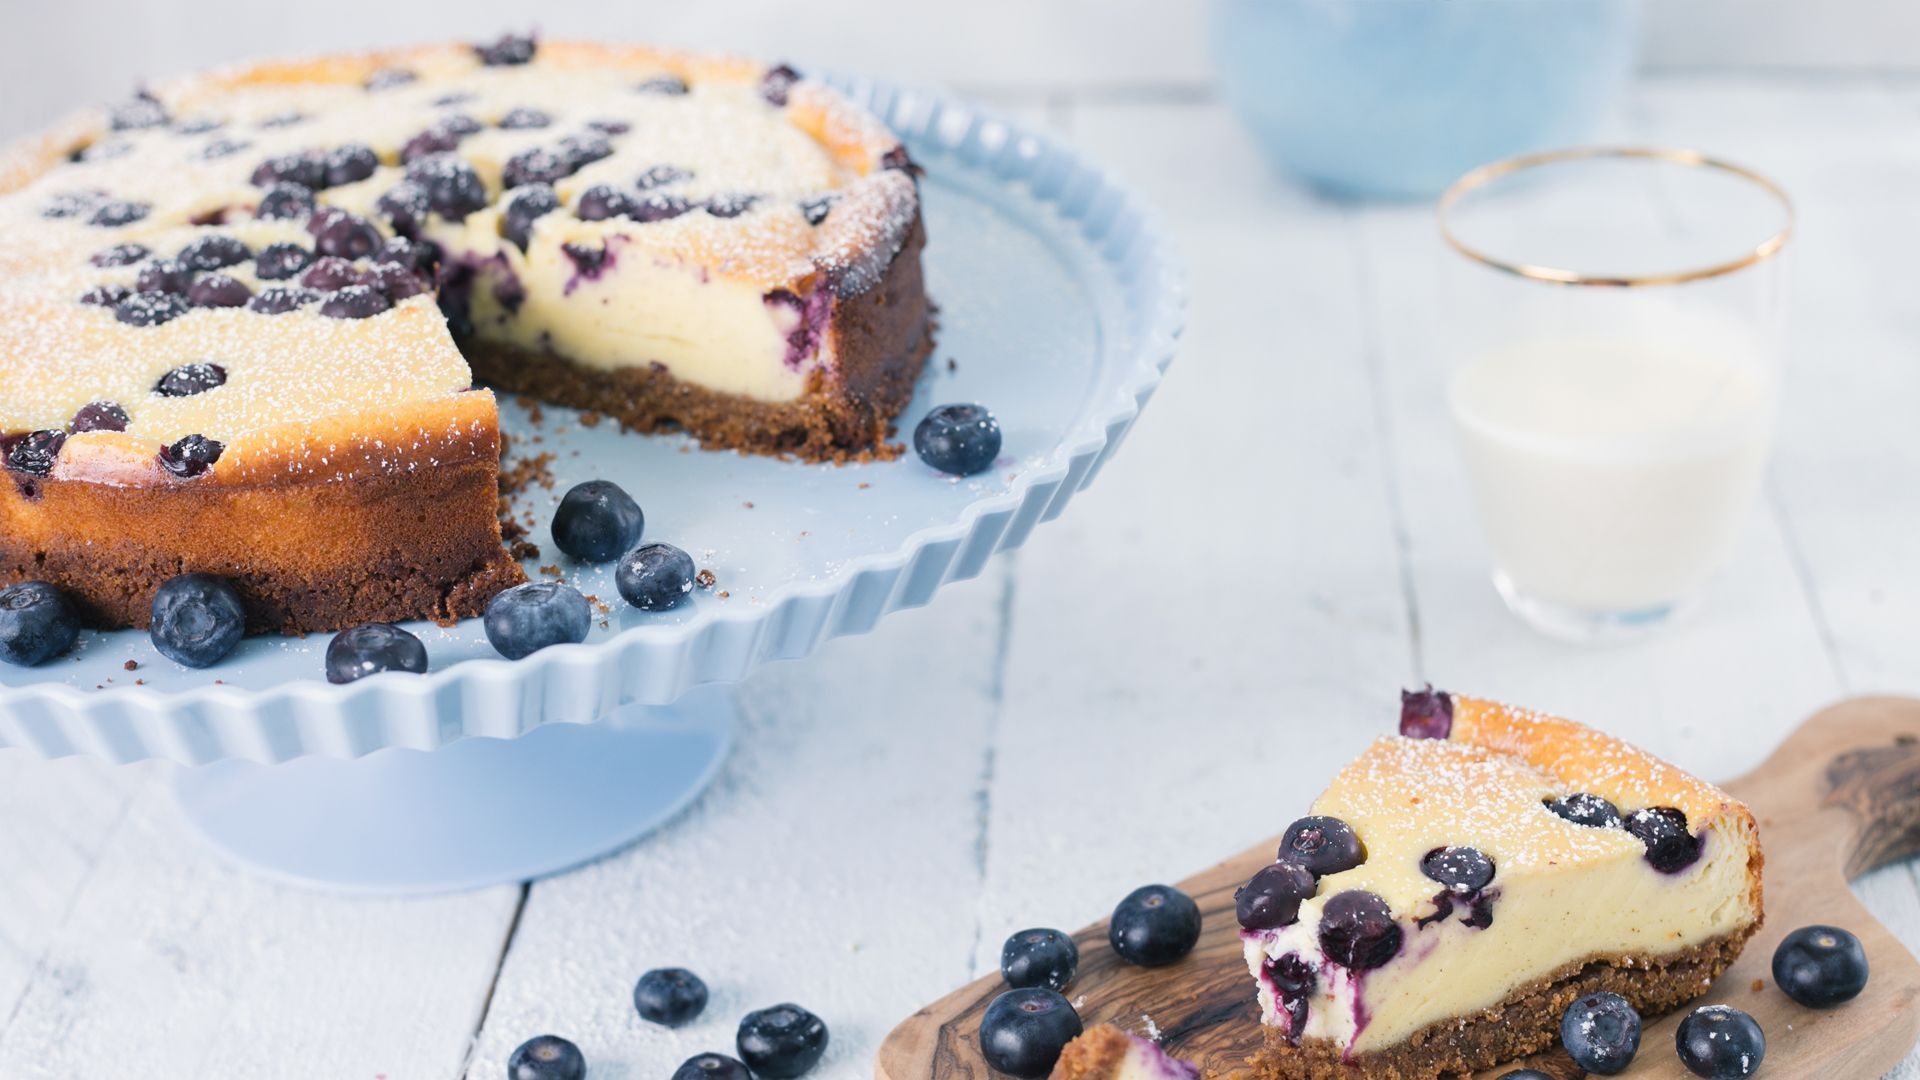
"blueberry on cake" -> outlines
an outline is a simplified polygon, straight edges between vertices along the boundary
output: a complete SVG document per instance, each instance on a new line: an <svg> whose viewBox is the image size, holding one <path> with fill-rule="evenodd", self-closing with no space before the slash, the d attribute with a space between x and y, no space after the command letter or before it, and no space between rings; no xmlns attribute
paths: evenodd
<svg viewBox="0 0 1920 1080"><path fill-rule="evenodd" d="M1379 739L1343 771L1286 834L1276 863L1261 870L1236 896L1246 958L1257 984L1266 1048L1251 1062L1259 1078L1427 1078L1484 1069L1553 1046L1568 1005L1584 995L1611 991L1646 1013L1662 1012L1699 995L1730 965L1761 921L1761 853L1752 813L1726 793L1610 736L1568 721L1430 690L1405 696L1400 736Z"/></svg>
<svg viewBox="0 0 1920 1080"><path fill-rule="evenodd" d="M45 580L62 588L91 626L143 626L158 582L186 571L222 574L239 586L252 630L308 631L417 617L466 618L522 575L503 549L496 514L500 436L492 387L605 414L638 431L685 429L707 446L823 461L897 453L887 440L930 348L916 166L879 120L791 69L733 59L511 37L495 42L251 66L160 85L109 111L86 115L0 154L0 541L0 581Z"/></svg>
<svg viewBox="0 0 1920 1080"><path fill-rule="evenodd" d="M1171 1057L1153 1040L1130 1034L1109 1023L1092 1026L1066 1045L1050 1076L1050 1080L1199 1080L1200 1072L1194 1064Z"/></svg>

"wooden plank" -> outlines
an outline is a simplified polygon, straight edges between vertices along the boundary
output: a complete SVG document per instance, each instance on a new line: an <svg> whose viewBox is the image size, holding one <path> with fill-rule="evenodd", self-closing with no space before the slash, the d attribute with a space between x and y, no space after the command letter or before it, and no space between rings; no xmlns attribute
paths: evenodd
<svg viewBox="0 0 1920 1080"><path fill-rule="evenodd" d="M1766 1069L1780 1076L1868 1076L1880 1074L1900 1061L1920 1032L1920 962L1847 894L1846 876L1865 865L1913 856L1920 844L1911 827L1911 793L1920 776L1920 700L1880 698L1850 700L1813 716L1760 768L1728 786L1756 812L1767 837L1765 883L1768 920L1703 1001L1730 1003L1750 1013L1769 1034ZM1240 1067L1262 1040L1233 912L1233 893L1255 870L1272 862L1277 836L1179 884L1201 906L1204 930L1193 954L1168 968L1144 969L1122 963L1107 945L1104 922L1075 934L1083 961L1068 992L1086 1023L1111 1022L1140 1031L1151 1019L1170 1054L1197 1062L1210 1075ZM979 1055L978 1025L987 1005L1006 985L993 973L948 995L905 1020L882 1046L876 1075L882 1080L987 1080L996 1075ZM1798 1006L1774 988L1769 967L1773 949L1791 928L1827 920L1854 930L1866 948L1874 971L1866 991L1844 1006L1822 1012ZM1650 1080L1686 1080L1690 1075L1670 1050L1683 1009L1649 1022L1632 1074ZM1524 1062L1556 1076L1581 1075L1558 1048ZM1508 1063L1479 1076L1491 1080L1516 1064Z"/></svg>

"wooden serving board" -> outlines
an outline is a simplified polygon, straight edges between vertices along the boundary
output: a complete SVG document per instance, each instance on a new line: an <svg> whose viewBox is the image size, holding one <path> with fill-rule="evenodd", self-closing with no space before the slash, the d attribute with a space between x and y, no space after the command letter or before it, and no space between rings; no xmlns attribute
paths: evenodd
<svg viewBox="0 0 1920 1080"><path fill-rule="evenodd" d="M1737 962L1699 1003L1729 1003L1753 1015L1768 1035L1768 1052L1759 1077L1872 1080L1896 1066L1920 1039L1920 963L1855 900L1846 881L1879 866L1920 853L1920 700L1884 697L1848 700L1809 718L1759 769L1724 786L1751 807L1759 820L1765 856L1765 922ZM1273 858L1277 837L1178 884L1203 909L1203 934L1193 954L1174 966L1149 970L1126 965L1111 952L1104 920L1075 934L1081 957L1079 972L1066 992L1088 1025L1106 1020L1138 1033L1142 1016L1152 1016L1170 1053L1199 1063L1209 1077L1230 1074L1261 1044L1258 1008L1241 952L1233 891ZM981 1058L976 1031L987 1004L1006 987L996 972L931 1003L896 1027L878 1052L876 1075L882 1080L990 1080L998 1075ZM1860 936L1872 967L1868 988L1853 1002L1825 1011L1799 1007L1774 987L1769 962L1784 935L1811 922L1839 925ZM1638 1058L1624 1076L1641 1080L1691 1080L1674 1053L1674 1032L1683 1010L1648 1023ZM1480 1075L1487 1080L1524 1065L1569 1080L1585 1075L1557 1049Z"/></svg>

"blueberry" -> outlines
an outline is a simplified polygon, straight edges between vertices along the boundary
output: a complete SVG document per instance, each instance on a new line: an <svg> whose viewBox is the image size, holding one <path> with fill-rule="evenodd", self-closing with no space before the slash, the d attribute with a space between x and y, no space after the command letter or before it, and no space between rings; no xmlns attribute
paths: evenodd
<svg viewBox="0 0 1920 1080"><path fill-rule="evenodd" d="M251 142L220 137L211 140L201 148L198 155L202 160L215 160L231 156L251 147Z"/></svg>
<svg viewBox="0 0 1920 1080"><path fill-rule="evenodd" d="M913 161L907 148L903 144L894 146L882 155L879 162L882 169L904 171L916 177L924 174L924 170Z"/></svg>
<svg viewBox="0 0 1920 1080"><path fill-rule="evenodd" d="M363 144L344 144L329 151L325 156L325 182L330 186L338 186L363 180L373 175L379 164L378 157L370 147Z"/></svg>
<svg viewBox="0 0 1920 1080"><path fill-rule="evenodd" d="M434 211L451 221L462 221L470 214L485 207L489 200L486 188L478 174L470 164L450 154L437 154L421 158L407 165L406 178L426 189L429 205Z"/></svg>
<svg viewBox="0 0 1920 1080"><path fill-rule="evenodd" d="M101 250L90 257L89 262L96 267L113 267L133 264L147 257L151 252L146 246L136 243L123 243Z"/></svg>
<svg viewBox="0 0 1920 1080"><path fill-rule="evenodd" d="M77 614L62 592L52 585L41 581L28 581L0 588L0 662L20 666L34 666L66 653L78 638L79 622Z"/></svg>
<svg viewBox="0 0 1920 1080"><path fill-rule="evenodd" d="M570 175L573 170L571 163L557 151L535 146L512 155L502 167L502 187L509 189L535 184L551 184Z"/></svg>
<svg viewBox="0 0 1920 1080"><path fill-rule="evenodd" d="M133 290L124 285L116 283L106 283L89 289L79 297L79 301L84 304L106 307L113 307L133 294Z"/></svg>
<svg viewBox="0 0 1920 1080"><path fill-rule="evenodd" d="M135 96L127 101L113 107L109 112L110 126L115 131L146 129L165 125L170 118L162 103L149 92L143 89L136 92Z"/></svg>
<svg viewBox="0 0 1920 1080"><path fill-rule="evenodd" d="M589 632L592 611L585 598L573 586L557 581L543 581L524 584L505 590L494 597L485 610L483 624L488 640L498 652L509 659L520 659L548 646L583 641Z"/></svg>
<svg viewBox="0 0 1920 1080"><path fill-rule="evenodd" d="M178 262L195 271L213 271L236 265L252 257L253 253L245 244L236 238L225 234L212 234L200 237L183 247L176 257Z"/></svg>
<svg viewBox="0 0 1920 1080"><path fill-rule="evenodd" d="M131 419L124 408L114 402L97 400L80 408L70 422L71 432L78 433L97 431L125 431Z"/></svg>
<svg viewBox="0 0 1920 1080"><path fill-rule="evenodd" d="M1044 987L1056 991L1064 990L1077 971L1078 949L1071 937L1055 929L1036 928L1021 931L1010 936L1002 947L1000 970L1007 984L1014 988Z"/></svg>
<svg viewBox="0 0 1920 1080"><path fill-rule="evenodd" d="M41 210L42 217L50 219L62 219L82 216L94 210L106 197L106 192L95 189L55 193Z"/></svg>
<svg viewBox="0 0 1920 1080"><path fill-rule="evenodd" d="M1709 1005L1697 1008L1682 1020L1676 1031L1676 1046L1681 1063L1697 1076L1713 1080L1738 1080L1752 1076L1759 1068L1766 1053L1766 1040L1761 1026L1747 1013L1724 1005Z"/></svg>
<svg viewBox="0 0 1920 1080"><path fill-rule="evenodd" d="M1111 917L1108 935L1110 945L1123 960L1144 967L1159 967L1178 961L1191 951L1200 936L1202 917L1197 904L1186 894L1170 886L1148 885L1134 890L1117 905Z"/></svg>
<svg viewBox="0 0 1920 1080"><path fill-rule="evenodd" d="M375 264L392 263L402 265L414 271L430 275L439 263L440 255L439 247L431 242L414 240L401 236L388 238L374 259Z"/></svg>
<svg viewBox="0 0 1920 1080"><path fill-rule="evenodd" d="M693 203L682 197L668 194L657 193L647 195L635 203L628 216L641 223L651 223L679 217L693 209Z"/></svg>
<svg viewBox="0 0 1920 1080"><path fill-rule="evenodd" d="M1489 857L1475 848L1459 846L1448 846L1430 850L1421 860L1421 871L1426 877L1445 886L1449 891L1463 895L1477 893L1491 883L1495 875L1495 865Z"/></svg>
<svg viewBox="0 0 1920 1080"><path fill-rule="evenodd" d="M915 450L926 464L944 473L957 476L973 475L991 467L1003 444L998 422L986 408L976 404L948 404L932 409L914 430Z"/></svg>
<svg viewBox="0 0 1920 1080"><path fill-rule="evenodd" d="M370 91L374 91L393 88L414 83L418 77L414 71L405 68L387 67L375 71L363 83L364 88Z"/></svg>
<svg viewBox="0 0 1920 1080"><path fill-rule="evenodd" d="M1446 739L1450 734L1453 718L1453 704L1451 696L1443 691L1436 691L1430 684L1418 691L1401 691L1402 704L1399 731L1403 737L1423 739Z"/></svg>
<svg viewBox="0 0 1920 1080"><path fill-rule="evenodd" d="M246 305L252 296L251 290L241 281L222 273L212 273L198 280L188 290L187 297L190 304L195 307L212 308L240 307Z"/></svg>
<svg viewBox="0 0 1920 1080"><path fill-rule="evenodd" d="M408 164L434 155L452 152L458 147L461 137L443 124L437 124L407 139L399 153L401 164Z"/></svg>
<svg viewBox="0 0 1920 1080"><path fill-rule="evenodd" d="M985 1061L996 1071L1027 1080L1048 1077L1065 1046L1083 1032L1082 1022L1070 1003L1058 992L1041 986L1004 991L990 1003L980 1022L979 1040Z"/></svg>
<svg viewBox="0 0 1920 1080"><path fill-rule="evenodd" d="M480 62L486 66L510 66L527 64L533 59L537 49L537 43L532 35L522 35L505 34L494 42L474 45L473 49Z"/></svg>
<svg viewBox="0 0 1920 1080"><path fill-rule="evenodd" d="M619 135L628 133L631 129L631 125L625 121L619 120L602 119L589 121L587 125L591 130L606 135Z"/></svg>
<svg viewBox="0 0 1920 1080"><path fill-rule="evenodd" d="M274 281L290 278L304 270L313 262L315 256L312 251L298 244L283 241L270 244L261 250L255 259L255 275L263 280Z"/></svg>
<svg viewBox="0 0 1920 1080"><path fill-rule="evenodd" d="M608 263L610 255L609 249L605 245L593 246L568 242L561 245L562 252L572 263L580 276L589 280L597 280Z"/></svg>
<svg viewBox="0 0 1920 1080"><path fill-rule="evenodd" d="M669 1080L753 1080L752 1075L745 1065L737 1059L718 1053L703 1053L685 1061L673 1073Z"/></svg>
<svg viewBox="0 0 1920 1080"><path fill-rule="evenodd" d="M263 290L250 301L248 307L250 311L267 315L285 314L320 299L320 294L311 289L296 287L271 287Z"/></svg>
<svg viewBox="0 0 1920 1080"><path fill-rule="evenodd" d="M530 183L516 189L506 203L502 216L502 230L504 237L525 253L527 249L534 222L541 217L558 209L559 201L552 187L545 183Z"/></svg>
<svg viewBox="0 0 1920 1080"><path fill-rule="evenodd" d="M1277 856L1279 860L1299 863L1317 878L1345 871L1366 862L1366 850L1351 827L1341 819L1325 816L1310 816L1295 821L1286 830Z"/></svg>
<svg viewBox="0 0 1920 1080"><path fill-rule="evenodd" d="M722 218L735 218L747 212L760 201L760 197L756 195L737 193L724 193L709 198L703 207L712 216Z"/></svg>
<svg viewBox="0 0 1920 1080"><path fill-rule="evenodd" d="M1290 1041L1297 1041L1307 1019L1309 1000L1317 987L1318 977L1316 966L1307 962L1298 953L1290 952L1262 964L1262 970L1272 986L1278 1004L1288 1015L1290 1023L1287 1033Z"/></svg>
<svg viewBox="0 0 1920 1080"><path fill-rule="evenodd" d="M802 201L799 205L801 212L809 225L817 226L826 220L833 207L839 200L838 195L826 195Z"/></svg>
<svg viewBox="0 0 1920 1080"><path fill-rule="evenodd" d="M342 684L385 671L424 673L428 670L428 656L423 643L413 634L391 624L371 623L341 631L331 640L326 650L324 668L329 683Z"/></svg>
<svg viewBox="0 0 1920 1080"><path fill-rule="evenodd" d="M1675 873L1693 864L1699 857L1701 846L1700 840L1688 831L1688 822L1683 811L1668 807L1654 807L1640 810L1628 815L1625 821L1626 830L1641 840L1646 847L1646 860L1661 873Z"/></svg>
<svg viewBox="0 0 1920 1080"><path fill-rule="evenodd" d="M1236 915L1241 926L1250 930L1273 929L1296 923L1300 902L1315 895L1317 881L1306 868L1296 863L1283 861L1268 865L1259 871L1235 893Z"/></svg>
<svg viewBox="0 0 1920 1080"><path fill-rule="evenodd" d="M549 127L551 120L550 115L540 110L527 107L517 107L504 114L497 123L499 128L511 130L536 129Z"/></svg>
<svg viewBox="0 0 1920 1080"><path fill-rule="evenodd" d="M1610 992L1600 992L1576 1000L1565 1011L1561 1024L1561 1044L1578 1066L1590 1073L1612 1075L1620 1073L1630 1065L1639 1047L1642 1029L1641 1017L1625 998Z"/></svg>
<svg viewBox="0 0 1920 1080"><path fill-rule="evenodd" d="M1861 941L1848 930L1826 925L1814 925L1798 929L1787 935L1776 950L1772 960L1772 974L1777 985L1795 1002L1812 1008L1826 1008L1852 999L1864 989L1869 975L1868 962Z"/></svg>
<svg viewBox="0 0 1920 1080"><path fill-rule="evenodd" d="M1321 950L1329 961L1355 971L1370 970L1384 965L1398 953L1403 940L1403 933L1385 900L1372 893L1361 890L1348 890L1331 897L1323 907L1318 933Z"/></svg>
<svg viewBox="0 0 1920 1080"><path fill-rule="evenodd" d="M158 326L185 314L190 309L185 297L175 293L135 293L119 301L113 308L117 321L134 326Z"/></svg>
<svg viewBox="0 0 1920 1080"><path fill-rule="evenodd" d="M649 167L636 178L635 185L638 190L644 191L669 184L691 179L692 173L671 165L662 164Z"/></svg>
<svg viewBox="0 0 1920 1080"><path fill-rule="evenodd" d="M174 368L163 375L155 385L154 391L164 397L183 397L197 395L224 385L228 374L223 366L213 363L193 363Z"/></svg>
<svg viewBox="0 0 1920 1080"><path fill-rule="evenodd" d="M173 133L177 135L194 135L203 134L221 129L224 125L224 121L212 116L201 116L176 122L172 126Z"/></svg>
<svg viewBox="0 0 1920 1080"><path fill-rule="evenodd" d="M166 293L185 294L193 279L193 271L181 261L169 259L154 259L141 267L135 279L135 290L142 293Z"/></svg>
<svg viewBox="0 0 1920 1080"><path fill-rule="evenodd" d="M615 582L619 592L630 604L643 610L665 610L676 606L690 594L694 585L695 569L693 561L687 553L670 544L656 542L640 546L620 557L615 570Z"/></svg>
<svg viewBox="0 0 1920 1080"><path fill-rule="evenodd" d="M312 190L296 183L274 183L264 191L255 212L256 218L274 220L291 220L310 214L315 206Z"/></svg>
<svg viewBox="0 0 1920 1080"><path fill-rule="evenodd" d="M632 216L636 202L633 197L618 189L604 185L598 185L588 189L579 196L575 207L577 216L583 221L598 221L620 216Z"/></svg>
<svg viewBox="0 0 1920 1080"><path fill-rule="evenodd" d="M151 603L150 640L161 654L187 667L208 668L228 655L245 634L245 614L239 596L231 584L224 579L204 573L188 573L170 579L160 586Z"/></svg>
<svg viewBox="0 0 1920 1080"><path fill-rule="evenodd" d="M422 274L399 262L377 262L366 272L363 284L371 286L395 303L426 292L431 287L428 279Z"/></svg>
<svg viewBox="0 0 1920 1080"><path fill-rule="evenodd" d="M294 126L304 122L307 118L305 114L297 111L290 111L271 116L260 121L259 126L264 129L276 129Z"/></svg>
<svg viewBox="0 0 1920 1080"><path fill-rule="evenodd" d="M327 164L321 155L312 151L300 151L267 158L254 168L249 180L254 186L267 187L281 183L291 183L312 191L317 191L327 186Z"/></svg>
<svg viewBox="0 0 1920 1080"><path fill-rule="evenodd" d="M594 480L575 485L564 495L555 513L551 528L555 544L566 554L588 562L601 563L613 560L633 548L642 534L644 518L640 506L618 485L608 481Z"/></svg>
<svg viewBox="0 0 1920 1080"><path fill-rule="evenodd" d="M40 430L4 439L4 462L7 469L30 475L45 476L50 474L67 437L65 432L54 430Z"/></svg>
<svg viewBox="0 0 1920 1080"><path fill-rule="evenodd" d="M829 1041L829 1031L820 1018L798 1005L786 1003L748 1013L739 1024L735 1045L741 1058L757 1077L770 1077L784 1080L807 1073L823 1056Z"/></svg>
<svg viewBox="0 0 1920 1080"><path fill-rule="evenodd" d="M577 171L587 165L611 156L613 151L610 141L599 133L565 135L559 142L559 153L568 164L570 171Z"/></svg>
<svg viewBox="0 0 1920 1080"><path fill-rule="evenodd" d="M641 93L675 96L685 95L689 89L688 85L682 78L672 75L661 75L646 79L635 85L634 89Z"/></svg>
<svg viewBox="0 0 1920 1080"><path fill-rule="evenodd" d="M353 259L364 258L379 250L386 239L373 223L356 215L342 212L330 215L315 235L315 248L318 254Z"/></svg>
<svg viewBox="0 0 1920 1080"><path fill-rule="evenodd" d="M508 1080L583 1080L586 1075L586 1062L579 1048L571 1041L555 1035L541 1035L524 1042L510 1056L507 1069Z"/></svg>
<svg viewBox="0 0 1920 1080"><path fill-rule="evenodd" d="M100 205L88 220L92 225L106 227L118 227L134 223L146 217L150 210L150 204L125 200L110 200Z"/></svg>
<svg viewBox="0 0 1920 1080"><path fill-rule="evenodd" d="M760 91L763 99L776 106L785 106L788 102L791 89L801 78L800 74L790 66L783 64L765 71L760 86Z"/></svg>
<svg viewBox="0 0 1920 1080"><path fill-rule="evenodd" d="M360 270L349 260L338 256L327 256L316 259L300 278L301 285L324 292L332 292L350 285L362 283Z"/></svg>
<svg viewBox="0 0 1920 1080"><path fill-rule="evenodd" d="M474 118L468 115L455 113L442 117L436 126L461 138L478 132L484 129L484 125Z"/></svg>
<svg viewBox="0 0 1920 1080"><path fill-rule="evenodd" d="M634 1005L641 1018L652 1023L674 1028L681 1027L698 1017L707 1005L709 998L708 988L698 976L682 968L663 968L648 971L640 977L633 992Z"/></svg>
<svg viewBox="0 0 1920 1080"><path fill-rule="evenodd" d="M1543 805L1554 814L1577 825L1599 828L1618 828L1624 826L1624 819L1614 804L1601 797L1586 793L1572 793L1562 797L1546 801Z"/></svg>
<svg viewBox="0 0 1920 1080"><path fill-rule="evenodd" d="M204 474L216 463L224 450L224 444L200 434L190 434L161 450L158 455L158 463L169 473L182 479L191 479Z"/></svg>
<svg viewBox="0 0 1920 1080"><path fill-rule="evenodd" d="M360 319L380 314L392 308L392 302L385 293L368 284L352 284L335 291L322 301L319 311L325 317L340 319Z"/></svg>

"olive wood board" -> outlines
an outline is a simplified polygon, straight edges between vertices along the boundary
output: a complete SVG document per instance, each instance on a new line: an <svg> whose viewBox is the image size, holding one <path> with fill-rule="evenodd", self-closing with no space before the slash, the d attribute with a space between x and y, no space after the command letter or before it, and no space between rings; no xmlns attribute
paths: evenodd
<svg viewBox="0 0 1920 1080"><path fill-rule="evenodd" d="M1846 882L1862 873L1920 852L1920 700L1872 696L1843 701L1806 720L1760 768L1724 786L1756 813L1765 857L1765 921L1733 967L1694 1004L1726 1003L1752 1014L1767 1034L1767 1053L1757 1077L1871 1080L1896 1067L1920 1039L1920 962L1855 899ZM1241 1070L1262 1041L1258 1007L1241 948L1233 901L1234 890L1274 857L1278 836L1179 883L1203 910L1203 934L1193 953L1174 965L1150 970L1129 966L1111 952L1104 920L1076 933L1080 967L1066 993L1087 1025L1109 1021L1140 1035L1149 1016L1169 1053L1198 1063L1209 1080ZM892 1030L876 1055L878 1080L991 1080L999 1075L981 1057L977 1035L981 1015L1005 985L996 971L921 1009ZM1857 999L1826 1011L1801 1007L1774 987L1769 964L1777 944L1789 931L1815 922L1841 926L1860 936L1870 963L1869 985ZM1686 1008L1647 1021L1639 1054L1622 1076L1638 1080L1687 1080L1675 1051L1675 1030ZM1564 1080L1585 1076L1559 1048L1477 1075L1488 1080L1525 1065Z"/></svg>

